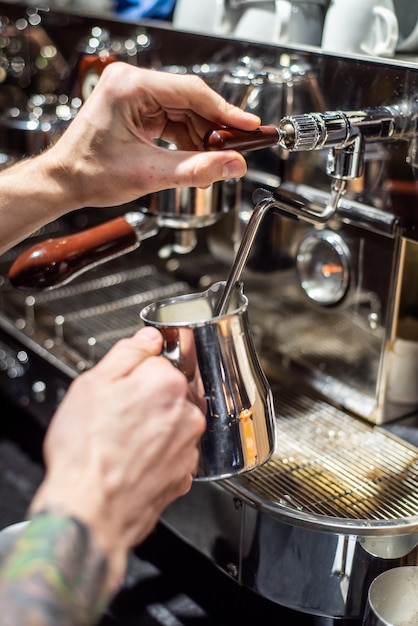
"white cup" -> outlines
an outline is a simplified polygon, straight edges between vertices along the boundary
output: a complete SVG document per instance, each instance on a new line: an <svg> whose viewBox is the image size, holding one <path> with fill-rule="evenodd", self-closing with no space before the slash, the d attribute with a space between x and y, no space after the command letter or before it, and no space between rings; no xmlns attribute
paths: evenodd
<svg viewBox="0 0 418 626"><path fill-rule="evenodd" d="M325 17L322 40L322 48L326 51L353 54L390 57L394 55L399 35L399 27L392 0L332 0Z"/></svg>
<svg viewBox="0 0 418 626"><path fill-rule="evenodd" d="M174 28L186 30L203 34L225 34L229 30L226 18L227 17L224 0L177 0L174 11L172 21Z"/></svg>
<svg viewBox="0 0 418 626"><path fill-rule="evenodd" d="M233 33L238 38L246 40L259 41L266 43L276 43L280 42L284 32L287 31L291 15L292 3L287 0L275 0L277 1L263 2L243 3L241 9L238 4L239 15Z"/></svg>
<svg viewBox="0 0 418 626"><path fill-rule="evenodd" d="M303 44L317 46L321 45L326 0L292 0L286 4L291 5L286 23L282 25L280 36L280 43L293 45L294 44Z"/></svg>

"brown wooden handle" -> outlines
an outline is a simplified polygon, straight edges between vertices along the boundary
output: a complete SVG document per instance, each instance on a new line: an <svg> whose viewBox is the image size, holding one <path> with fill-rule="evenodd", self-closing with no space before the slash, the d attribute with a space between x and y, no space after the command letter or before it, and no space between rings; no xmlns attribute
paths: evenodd
<svg viewBox="0 0 418 626"><path fill-rule="evenodd" d="M99 263L133 249L139 245L138 237L134 228L124 217L120 217L95 227L67 237L46 240L29 248L15 260L9 271L9 280L13 287L24 290L38 290L52 288L67 282L80 273Z"/></svg>
<svg viewBox="0 0 418 626"><path fill-rule="evenodd" d="M273 126L261 126L253 131L248 131L232 128L225 128L208 131L204 137L203 142L204 149L208 151L214 151L230 149L241 151L252 150L263 148L277 144L279 140L279 132L277 128Z"/></svg>

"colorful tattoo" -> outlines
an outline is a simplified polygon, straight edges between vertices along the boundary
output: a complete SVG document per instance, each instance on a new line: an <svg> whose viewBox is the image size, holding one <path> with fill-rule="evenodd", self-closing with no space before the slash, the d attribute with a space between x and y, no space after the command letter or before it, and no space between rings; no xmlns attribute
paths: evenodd
<svg viewBox="0 0 418 626"><path fill-rule="evenodd" d="M107 565L106 560L95 545L87 527L74 518L64 517L45 511L36 516L24 530L6 561L0 574L0 626L89 626L96 623L104 609L108 599L105 587Z"/></svg>

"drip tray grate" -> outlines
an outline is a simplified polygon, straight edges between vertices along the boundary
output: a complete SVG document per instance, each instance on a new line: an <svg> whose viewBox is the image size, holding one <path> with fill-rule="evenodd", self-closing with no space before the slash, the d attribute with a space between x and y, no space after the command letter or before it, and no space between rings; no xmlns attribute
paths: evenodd
<svg viewBox="0 0 418 626"><path fill-rule="evenodd" d="M240 486L251 491L251 498L258 497L262 505L268 503L269 507L287 507L303 513L356 520L379 521L414 517L418 515L418 449L391 436L382 430L365 423L330 405L325 401L312 395L301 395L299 391L287 387L274 390L277 419L277 439L276 450L269 462L260 468L236 479Z"/></svg>

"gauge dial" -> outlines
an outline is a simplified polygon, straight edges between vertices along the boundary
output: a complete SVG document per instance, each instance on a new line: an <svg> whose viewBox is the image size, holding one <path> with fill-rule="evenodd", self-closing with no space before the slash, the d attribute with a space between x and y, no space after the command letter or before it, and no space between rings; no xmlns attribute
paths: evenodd
<svg viewBox="0 0 418 626"><path fill-rule="evenodd" d="M297 255L296 266L301 287L309 299L317 304L324 306L332 306L341 302L348 290L350 279L349 251L342 237L333 231L323 230L307 236L300 244Z"/></svg>

